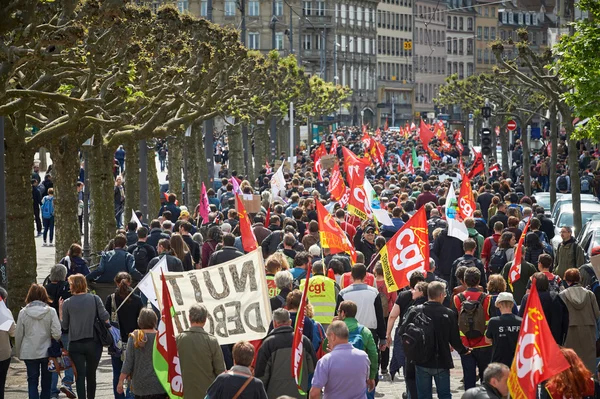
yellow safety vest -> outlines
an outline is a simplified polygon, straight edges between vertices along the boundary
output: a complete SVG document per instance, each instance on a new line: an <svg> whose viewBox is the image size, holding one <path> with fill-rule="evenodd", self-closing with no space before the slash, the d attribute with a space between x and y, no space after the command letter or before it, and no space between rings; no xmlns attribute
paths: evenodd
<svg viewBox="0 0 600 399"><path fill-rule="evenodd" d="M316 275L310 277L310 283L308 289L308 300L314 308L314 320L322 324L328 324L332 323L335 312L336 300L335 285L335 281L324 275ZM300 290L304 290L305 279L302 279L300 285Z"/></svg>
<svg viewBox="0 0 600 399"><path fill-rule="evenodd" d="M279 295L280 289L277 288L276 285L275 281L274 276L267 275L266 277L267 283L268 295L270 299Z"/></svg>

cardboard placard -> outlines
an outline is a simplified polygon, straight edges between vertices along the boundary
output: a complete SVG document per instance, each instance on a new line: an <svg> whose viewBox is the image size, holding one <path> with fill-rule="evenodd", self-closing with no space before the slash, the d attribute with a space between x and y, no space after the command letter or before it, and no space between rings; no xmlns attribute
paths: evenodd
<svg viewBox="0 0 600 399"><path fill-rule="evenodd" d="M247 213L250 214L254 214L260 212L261 208L261 199L260 195L248 194L244 194L241 200ZM236 212L238 209L237 200L235 206ZM253 198L248 199L249 195Z"/></svg>
<svg viewBox="0 0 600 399"><path fill-rule="evenodd" d="M335 164L338 160L337 156L332 154L328 154L321 157L321 164L324 169L329 169L333 168Z"/></svg>

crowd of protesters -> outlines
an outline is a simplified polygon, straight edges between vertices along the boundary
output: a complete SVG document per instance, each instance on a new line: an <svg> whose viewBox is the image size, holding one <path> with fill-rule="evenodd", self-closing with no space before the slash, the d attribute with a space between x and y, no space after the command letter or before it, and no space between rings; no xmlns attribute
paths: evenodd
<svg viewBox="0 0 600 399"><path fill-rule="evenodd" d="M186 398L373 398L380 378L402 376L403 398L432 398L434 382L438 398L451 398L450 373L456 361L451 351L457 351L462 365L463 399L508 397L507 381L533 280L552 335L571 367L543 383L538 395L543 398L594 398L597 376L596 345L600 290L594 269L586 260L568 225L560 229L561 245L553 249L554 225L533 197L524 195L523 157L530 156L533 193L549 189L549 148L525 155L517 139L511 149L512 169L474 178L471 182L478 210L464 221L469 237L462 241L449 234L445 206L449 187L461 181L458 152L454 138L447 138L453 148L444 150L434 140L428 152L415 138L386 132L381 139L386 148L385 164L369 167L366 173L382 209L386 209L393 224L384 226L352 215L329 195L329 172L319 178L313 169L315 146L298 149L293 172L285 173L286 191L282 198L272 198L269 186L274 169L264 168L254 182L241 179L235 171L227 174L227 146L219 149L220 177L208 191L210 211L207 221L200 220L199 210L178 205L177 196L171 193L155 219L146 224L138 211L142 226L133 222L120 229L125 196L120 175L115 178L115 214L119 228L93 272L83 258L81 246L74 243L43 285L33 284L14 327L0 333L0 360L0 383L4 383L10 360L9 336L15 335L15 355L27 364L28 398L95 398L97 370L103 348L95 334L95 319L109 326L118 326L125 349L119 354L111 353L114 398L168 398L152 367L152 352L158 321L156 309L150 309L132 287L165 256L169 272L208 268L244 256L233 179L243 193L262 195L261 210L251 216L254 235L264 258L273 323L259 347L243 340L233 345L220 345L217 338L203 329L209 313L201 303L188 309L189 328L176 337ZM429 272L411 273L408 287L388 293L378 253L402 226L423 206L426 212L430 246ZM584 149L570 149L562 139L556 151L559 155L557 190L568 193L572 183L565 172L567 151L580 151L580 173L588 192L600 197L599 153ZM316 297L309 293L303 332L304 353L300 388L292 375L290 364L295 323L307 274L324 288ZM316 201L326 206L356 250L356 263L345 253L333 253L321 246ZM39 174L34 170L32 181L37 233L42 234L38 210L42 209L44 245L52 245L54 224L52 188L45 184L41 192ZM433 324L435 350L416 353L404 348L403 339L422 312ZM328 152L334 136L339 145L336 155L343 162L341 145L362 156L361 130L349 127L325 138ZM66 369L61 378L48 370L48 348L60 341L75 367ZM508 285L508 277L524 227L530 225L523 242L520 278ZM166 143L156 147L162 171L168 168ZM125 153L121 147L115 156L118 172L125 168ZM411 171L398 167L412 157L411 146L417 159ZM424 159L432 158L429 172L423 170ZM463 163L470 167L467 148Z"/></svg>

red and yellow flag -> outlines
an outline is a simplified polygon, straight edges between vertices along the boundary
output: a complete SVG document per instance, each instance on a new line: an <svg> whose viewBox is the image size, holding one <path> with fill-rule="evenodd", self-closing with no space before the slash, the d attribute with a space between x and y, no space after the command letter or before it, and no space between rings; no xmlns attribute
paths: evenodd
<svg viewBox="0 0 600 399"><path fill-rule="evenodd" d="M240 229L242 244L244 251L249 252L256 250L258 246L257 241L250 222L249 217L241 199L238 194L235 195L238 208L238 212Z"/></svg>
<svg viewBox="0 0 600 399"><path fill-rule="evenodd" d="M382 249L380 253L384 276L385 284L390 292L401 289L409 285L409 278L414 271L420 271L425 272L429 271L429 242L426 213L425 208L421 207L409 220L392 238Z"/></svg>
<svg viewBox="0 0 600 399"><path fill-rule="evenodd" d="M509 284L511 287L514 282L519 280L521 276L521 270L522 256L523 246L524 240L526 235L531 221L531 216L523 231L518 243L517 247L515 251L513 263L509 271Z"/></svg>
<svg viewBox="0 0 600 399"><path fill-rule="evenodd" d="M330 213L329 213L319 201L316 201L316 209L318 217L320 240L322 248L329 248L331 254L343 252L349 253L354 264L356 261L356 252L347 236Z"/></svg>
<svg viewBox="0 0 600 399"><path fill-rule="evenodd" d="M310 270L308 270L306 276L306 280L302 294L300 305L297 313L293 339L291 359L291 371L296 383L298 391L301 396L305 396L306 394L301 387L302 363L304 355L303 340L303 333L305 316L305 312L310 276Z"/></svg>
<svg viewBox="0 0 600 399"><path fill-rule="evenodd" d="M431 169L431 165L429 159L425 154L423 157L423 163L422 167L424 172L428 174L430 173Z"/></svg>
<svg viewBox="0 0 600 399"><path fill-rule="evenodd" d="M463 220L472 217L476 208L474 197L470 180L463 175L459 194L458 201L458 207L460 218Z"/></svg>
<svg viewBox="0 0 600 399"><path fill-rule="evenodd" d="M314 161L314 167L313 171L317 173L320 180L322 181L323 179L323 173L324 171L321 164L321 157L328 154L325 147L325 143L321 143L321 144L317 149L315 152Z"/></svg>
<svg viewBox="0 0 600 399"><path fill-rule="evenodd" d="M355 180L361 184L364 180L365 172L366 168L370 165L370 160L363 158L359 158L351 151L345 147L342 147L344 162L344 170L346 174L346 178L349 185L352 186Z"/></svg>
<svg viewBox="0 0 600 399"><path fill-rule="evenodd" d="M538 384L569 368L570 365L561 352L552 335L541 304L534 279L532 283L521 326L515 353L508 380L508 386L511 398L520 399L536 398Z"/></svg>
<svg viewBox="0 0 600 399"><path fill-rule="evenodd" d="M335 163L329 180L328 191L334 199L335 201L339 201L346 192L346 186L340 172L338 163Z"/></svg>

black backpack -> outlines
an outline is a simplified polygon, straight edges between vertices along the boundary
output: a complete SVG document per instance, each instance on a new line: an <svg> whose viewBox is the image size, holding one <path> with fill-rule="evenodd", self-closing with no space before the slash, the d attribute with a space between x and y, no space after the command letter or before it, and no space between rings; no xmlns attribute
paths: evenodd
<svg viewBox="0 0 600 399"><path fill-rule="evenodd" d="M414 361L418 359L421 364L433 358L436 354L435 328L432 319L424 313L424 308L422 304L416 307L414 312L409 312L402 326L401 339L405 355L408 359ZM412 317L409 315L415 315Z"/></svg>
<svg viewBox="0 0 600 399"><path fill-rule="evenodd" d="M143 275L147 274L148 264L148 252L144 245L137 245L132 254L134 256L135 264L135 268Z"/></svg>
<svg viewBox="0 0 600 399"><path fill-rule="evenodd" d="M560 176L557 181L557 189L560 191L567 191L568 189L568 181L566 177L566 176L562 175L564 176Z"/></svg>
<svg viewBox="0 0 600 399"><path fill-rule="evenodd" d="M491 255L489 264L490 274L496 274L501 273L503 268L508 261L506 253L506 249L501 248L497 248L495 252Z"/></svg>
<svg viewBox="0 0 600 399"><path fill-rule="evenodd" d="M476 263L474 258L470 259L463 259L457 264L456 269L463 266L468 268L473 267L477 267Z"/></svg>

